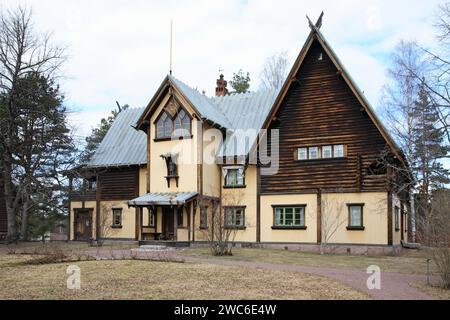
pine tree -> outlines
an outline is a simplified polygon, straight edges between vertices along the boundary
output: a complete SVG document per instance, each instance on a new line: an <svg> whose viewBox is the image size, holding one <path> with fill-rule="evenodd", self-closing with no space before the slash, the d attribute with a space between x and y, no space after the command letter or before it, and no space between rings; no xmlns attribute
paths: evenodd
<svg viewBox="0 0 450 320"><path fill-rule="evenodd" d="M422 216L426 215L429 209L431 196L435 190L442 188L445 184L450 182L449 177L449 170L445 169L442 163L442 159L445 158L450 150L444 143L445 138L445 134L444 130L437 127L439 120L439 115L436 106L430 102L429 94L424 85L420 85L418 92L418 97L415 103L413 114L415 121L412 131L412 135L414 148L413 153L413 161L412 165L415 172L419 190L418 213Z"/></svg>
<svg viewBox="0 0 450 320"><path fill-rule="evenodd" d="M123 106L118 106L118 108L113 109L110 116L106 118L102 118L97 128L92 129L91 135L85 138L86 144L85 149L83 150L81 158L82 163L86 163L90 161L95 152L115 120L121 111L125 110L130 107L127 104Z"/></svg>
<svg viewBox="0 0 450 320"><path fill-rule="evenodd" d="M244 93L248 92L250 85L250 81L251 81L249 73L244 74L243 70L242 69L237 72L233 74L233 78L230 82L230 84L234 90L238 93Z"/></svg>

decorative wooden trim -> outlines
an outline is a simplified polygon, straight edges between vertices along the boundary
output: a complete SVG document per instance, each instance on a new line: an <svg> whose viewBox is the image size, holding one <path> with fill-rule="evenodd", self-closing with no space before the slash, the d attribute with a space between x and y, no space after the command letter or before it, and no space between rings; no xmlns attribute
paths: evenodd
<svg viewBox="0 0 450 320"><path fill-rule="evenodd" d="M316 203L317 209L316 207L317 213L317 243L320 244L322 243L322 193L320 189L318 189L317 194L317 205Z"/></svg>
<svg viewBox="0 0 450 320"><path fill-rule="evenodd" d="M173 218L174 224L174 241L177 241L178 237L178 208L174 206L173 210L174 220Z"/></svg>
<svg viewBox="0 0 450 320"><path fill-rule="evenodd" d="M259 165L257 165L257 184L256 205L256 242L259 243L261 242L261 170Z"/></svg>
<svg viewBox="0 0 450 320"><path fill-rule="evenodd" d="M387 218L388 224L387 222L388 234L387 232L388 237L387 242L388 240L388 245L391 246L393 245L393 230L392 211L392 204L393 206L392 199L392 193L390 192L388 192L387 207L388 205L387 212Z"/></svg>
<svg viewBox="0 0 450 320"><path fill-rule="evenodd" d="M96 214L95 233L95 240L98 240L100 237L100 216L101 212L100 210L101 200L100 202L101 196L101 180L99 175L97 172L96 177L97 184L96 195Z"/></svg>

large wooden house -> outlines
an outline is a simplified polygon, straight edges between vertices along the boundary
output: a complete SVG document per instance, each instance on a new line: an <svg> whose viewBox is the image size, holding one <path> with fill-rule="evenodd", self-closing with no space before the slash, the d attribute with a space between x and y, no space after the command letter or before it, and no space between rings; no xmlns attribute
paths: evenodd
<svg viewBox="0 0 450 320"><path fill-rule="evenodd" d="M159 240L163 239L183 243L205 242L209 212L219 207L225 210L227 225L235 230L237 243L268 245L310 245L325 242L338 245L397 246L407 237L408 190L395 175L395 167L408 168L403 155L329 45L317 26L311 25L311 31L282 88L241 94L229 93L223 76L217 79L216 97L209 97L191 88L171 75L166 77L146 108L122 111L90 163L84 169L85 185L91 185L93 190L81 195L73 194L70 203L70 240L85 240L104 236L110 239ZM271 163L264 162L260 154L265 148ZM243 139L236 137L238 132L246 132ZM264 149L262 136L269 142Z"/></svg>

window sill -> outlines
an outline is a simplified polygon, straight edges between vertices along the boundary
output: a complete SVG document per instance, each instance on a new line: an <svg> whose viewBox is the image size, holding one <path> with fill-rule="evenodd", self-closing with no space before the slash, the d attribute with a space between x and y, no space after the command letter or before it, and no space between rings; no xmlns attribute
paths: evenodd
<svg viewBox="0 0 450 320"><path fill-rule="evenodd" d="M226 226L225 229L230 230L246 230L246 227L244 226Z"/></svg>
<svg viewBox="0 0 450 320"><path fill-rule="evenodd" d="M189 135L191 136L184 137L180 137L174 138L170 137L166 138L156 138L152 140L155 142L159 142L174 141L185 140L189 140L193 138L193 135Z"/></svg>
<svg viewBox="0 0 450 320"><path fill-rule="evenodd" d="M114 229L121 229L124 227L120 225L121 226L116 225L112 225L111 228Z"/></svg>
<svg viewBox="0 0 450 320"><path fill-rule="evenodd" d="M272 230L307 230L307 227L305 226L271 226Z"/></svg>
<svg viewBox="0 0 450 320"><path fill-rule="evenodd" d="M316 159L298 160L294 160L294 162L299 163L312 163L325 162L329 162L342 160L346 160L348 158L346 157L338 157L334 158L324 158Z"/></svg>
<svg viewBox="0 0 450 320"><path fill-rule="evenodd" d="M246 188L246 185L239 185L235 186L223 186L223 189L241 189Z"/></svg>
<svg viewBox="0 0 450 320"><path fill-rule="evenodd" d="M347 230L350 231L364 231L365 229L365 227L363 226L347 226Z"/></svg>
<svg viewBox="0 0 450 320"><path fill-rule="evenodd" d="M206 230L209 228L206 226L200 226L199 229L202 230Z"/></svg>

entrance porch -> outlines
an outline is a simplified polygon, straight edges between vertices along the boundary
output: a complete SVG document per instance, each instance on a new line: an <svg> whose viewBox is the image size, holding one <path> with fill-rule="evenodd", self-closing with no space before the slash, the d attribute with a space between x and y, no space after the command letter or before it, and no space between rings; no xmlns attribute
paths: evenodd
<svg viewBox="0 0 450 320"><path fill-rule="evenodd" d="M187 246L191 241L195 241L195 236L193 232L195 228L194 213L196 209L198 193L194 192L188 193L150 193L135 199L128 202L128 206L137 208L136 225L136 230L137 240L144 244L159 244L169 246L176 246L184 242Z"/></svg>

